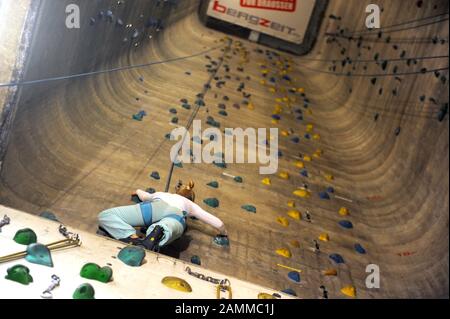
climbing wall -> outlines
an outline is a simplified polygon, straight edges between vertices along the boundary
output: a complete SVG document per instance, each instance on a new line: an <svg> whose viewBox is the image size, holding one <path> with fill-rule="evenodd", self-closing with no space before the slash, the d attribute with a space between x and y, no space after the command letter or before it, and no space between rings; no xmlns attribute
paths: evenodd
<svg viewBox="0 0 450 319"><path fill-rule="evenodd" d="M194 260L209 269L250 282L306 298L448 297L448 118L444 112L448 103L448 3L444 1L408 1L407 7L403 2L379 1L386 30L368 32L364 28L366 1L330 1L314 50L306 57L296 57L232 38L205 28L200 22L196 12L197 1L187 1L180 5L165 4L156 12L172 17L162 28L150 26L141 42L133 38L135 28L121 29L129 24L145 26L138 6L130 7L126 0L120 8L113 7L114 19L123 19L124 27L95 17L111 8L108 1L86 8L90 13L79 32L89 35L89 43L63 41L67 31L58 34L60 41L44 37L32 55L32 59L51 59L62 48L71 57L70 68L61 61L51 65L52 74L42 68L29 70L29 79L90 70L168 60L164 63L117 72L25 87L0 179L0 200L2 204L34 214L51 211L65 224L95 234L97 213L107 208L131 204L130 195L136 188L163 191L170 167L169 152L175 142L169 139L172 128L186 125L197 105L202 104L196 115L204 127L237 128L279 128L279 172L268 176L259 175L260 164L184 164L175 167L171 187L172 192L177 180L194 179L198 204L225 221L230 237L230 248L217 247L212 240L216 232L197 221L189 220L186 236L165 253L186 261ZM379 265L381 273L381 289L368 289L365 284L368 264ZM48 28L60 22L56 16L39 27Z"/></svg>
<svg viewBox="0 0 450 319"><path fill-rule="evenodd" d="M144 298L167 299L213 299L217 297L217 283L205 281L191 274L200 274L220 281L228 279L227 287L231 287L231 297L235 299L245 299L268 298L275 294L277 298L288 299L293 298L288 295L212 271L164 255L128 247L122 243L72 228L65 227L65 231L59 232L61 224L56 221L34 216L0 206L0 212L7 215L10 219L8 224L3 226L0 235L0 271L1 299L36 299L40 298L51 299L140 299ZM55 249L58 245L50 245L74 237L75 233L80 241L77 245ZM27 251L26 258L19 258L5 262L4 257L12 254ZM45 245L52 249L45 251L32 245ZM222 298L229 298L228 291L220 293ZM100 252L97 247L103 247Z"/></svg>

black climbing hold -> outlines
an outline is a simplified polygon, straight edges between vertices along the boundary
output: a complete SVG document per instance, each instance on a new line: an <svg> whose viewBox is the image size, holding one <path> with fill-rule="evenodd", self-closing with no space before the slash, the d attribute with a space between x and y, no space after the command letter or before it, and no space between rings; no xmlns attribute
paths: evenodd
<svg viewBox="0 0 450 319"><path fill-rule="evenodd" d="M153 171L155 172L152 172L150 176L155 179L158 180L160 179L160 176L158 172L157 171Z"/></svg>

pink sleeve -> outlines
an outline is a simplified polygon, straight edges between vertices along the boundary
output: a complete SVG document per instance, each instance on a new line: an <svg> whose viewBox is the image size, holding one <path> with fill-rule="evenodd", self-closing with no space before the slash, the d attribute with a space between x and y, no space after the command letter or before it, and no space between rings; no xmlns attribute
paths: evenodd
<svg viewBox="0 0 450 319"><path fill-rule="evenodd" d="M223 234L225 231L225 226L224 224L220 219L204 210L198 205L194 203L187 199L186 199L188 207L190 207L189 214L191 216L195 217L205 223L215 228L220 230Z"/></svg>

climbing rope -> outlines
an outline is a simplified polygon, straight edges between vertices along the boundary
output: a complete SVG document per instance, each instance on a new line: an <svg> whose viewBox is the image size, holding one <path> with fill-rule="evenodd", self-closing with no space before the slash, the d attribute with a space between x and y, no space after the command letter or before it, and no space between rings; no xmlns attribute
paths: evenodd
<svg viewBox="0 0 450 319"><path fill-rule="evenodd" d="M223 64L226 53L230 50L232 42L229 38L229 43L225 49L215 70L211 75L208 81L204 86L204 88L200 95L203 99L205 95L208 91L211 86L211 84L217 73ZM185 127L186 130L184 134L181 142L175 154L178 154L182 147L187 136L187 134L202 104L197 101L196 106L189 119ZM165 187L165 192L168 192L169 190L175 164L173 160L171 164Z"/></svg>
<svg viewBox="0 0 450 319"><path fill-rule="evenodd" d="M0 83L0 87L9 87L30 85L57 81L76 78L80 78L95 75L104 74L122 71L141 68L162 64L174 62L193 58L214 51L223 47L223 45L220 45L201 52L186 56L173 58L165 60L135 65L126 66L109 69L82 73L64 76L55 77L21 82Z"/></svg>

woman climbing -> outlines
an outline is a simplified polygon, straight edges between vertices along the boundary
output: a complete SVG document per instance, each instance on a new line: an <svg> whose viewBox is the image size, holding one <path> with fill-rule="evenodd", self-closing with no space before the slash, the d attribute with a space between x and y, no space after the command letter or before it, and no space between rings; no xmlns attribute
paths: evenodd
<svg viewBox="0 0 450 319"><path fill-rule="evenodd" d="M100 213L98 217L99 223L99 228L114 238L130 244L142 246L149 250L157 250L161 247L167 245L180 238L186 229L186 217L193 217L215 228L219 231L218 237L227 238L227 233L224 224L220 219L205 211L201 207L194 203L195 198L195 194L193 190L194 184L191 180L188 185L183 185L180 180L175 189L177 194L158 192L152 194L138 189L133 195L137 195L142 202L139 204L114 208L106 210ZM142 239L137 235L135 227L148 227L145 239Z"/></svg>

